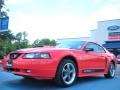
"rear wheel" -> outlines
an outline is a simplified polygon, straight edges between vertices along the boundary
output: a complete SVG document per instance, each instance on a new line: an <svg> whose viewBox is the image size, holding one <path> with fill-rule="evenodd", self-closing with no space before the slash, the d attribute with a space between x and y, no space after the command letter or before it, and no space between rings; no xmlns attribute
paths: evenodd
<svg viewBox="0 0 120 90"><path fill-rule="evenodd" d="M59 67L57 71L55 79L54 79L56 84L62 86L71 86L74 82L76 78L76 64L74 63L75 62L69 59L66 59L61 62Z"/></svg>
<svg viewBox="0 0 120 90"><path fill-rule="evenodd" d="M108 73L104 75L106 78L114 78L115 76L115 65L111 62L108 68Z"/></svg>

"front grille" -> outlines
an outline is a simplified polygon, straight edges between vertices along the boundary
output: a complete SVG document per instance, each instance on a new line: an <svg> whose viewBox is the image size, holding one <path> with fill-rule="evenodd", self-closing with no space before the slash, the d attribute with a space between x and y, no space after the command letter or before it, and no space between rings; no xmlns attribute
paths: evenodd
<svg viewBox="0 0 120 90"><path fill-rule="evenodd" d="M18 53L11 53L10 55L10 59L16 59L22 54Z"/></svg>
<svg viewBox="0 0 120 90"><path fill-rule="evenodd" d="M20 69L8 68L6 68L7 71L11 71L18 72L20 71Z"/></svg>

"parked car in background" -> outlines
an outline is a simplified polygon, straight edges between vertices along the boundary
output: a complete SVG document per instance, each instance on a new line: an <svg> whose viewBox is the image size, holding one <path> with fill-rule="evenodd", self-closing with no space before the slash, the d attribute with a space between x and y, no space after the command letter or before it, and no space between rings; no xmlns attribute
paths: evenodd
<svg viewBox="0 0 120 90"><path fill-rule="evenodd" d="M32 77L30 78L48 79L52 79L56 82L55 83L61 86L70 86L74 83L77 78L77 77L92 76L99 75L103 75L107 78L113 78L115 75L116 64L116 60L115 56L108 51L103 47L98 44L93 42L79 41L67 41L59 44L55 47L43 47L33 48L23 49L11 52L5 59L4 58L2 63L3 65L4 71L13 73L13 74L17 75L22 76L25 78Z"/></svg>
<svg viewBox="0 0 120 90"><path fill-rule="evenodd" d="M118 54L117 57L117 63L120 64L120 54Z"/></svg>

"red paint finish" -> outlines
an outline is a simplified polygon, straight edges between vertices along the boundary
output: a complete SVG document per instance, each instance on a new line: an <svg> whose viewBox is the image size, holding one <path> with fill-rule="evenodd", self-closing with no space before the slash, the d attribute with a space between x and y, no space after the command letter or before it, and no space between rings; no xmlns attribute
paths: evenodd
<svg viewBox="0 0 120 90"><path fill-rule="evenodd" d="M101 46L104 50L105 52L100 53L102 52L86 51L84 50L86 46L87 46L89 42L85 42L84 45L82 45L81 49L77 50L75 49L57 48L53 47L51 48L35 48L25 49L11 52L14 53L20 53L20 57L19 55L16 59L12 59L12 67L10 69L6 68L7 61L11 60L10 59L10 54L5 58L2 60L2 64L4 69L4 71L8 72L10 71L14 74L22 76L30 76L34 78L49 79L53 79L55 76L58 69L60 63L63 59L65 57L69 56L73 57L75 62L76 62L76 67L78 71L78 72L77 76L79 77L95 75L102 74L106 74L108 70L107 71L110 62L112 61L113 62L116 64L116 60L113 54L110 53L105 49ZM50 57L49 59L27 59L23 58L26 53L37 53L35 52L44 53L49 53ZM102 70L97 72L86 73L82 72L85 70ZM31 72L27 72L27 70L29 71Z"/></svg>

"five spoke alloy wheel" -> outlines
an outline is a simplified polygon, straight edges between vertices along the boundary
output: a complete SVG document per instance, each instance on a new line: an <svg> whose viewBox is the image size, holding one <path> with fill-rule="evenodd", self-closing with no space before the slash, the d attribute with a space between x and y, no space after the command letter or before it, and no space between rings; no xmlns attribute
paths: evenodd
<svg viewBox="0 0 120 90"><path fill-rule="evenodd" d="M76 78L77 70L76 71L76 66L75 62L69 59L64 59L60 64L56 74L56 76L54 80L55 80L55 83L61 86L71 86L74 82Z"/></svg>
<svg viewBox="0 0 120 90"><path fill-rule="evenodd" d="M66 84L71 84L74 80L76 76L76 72L75 67L72 63L66 63L63 68L62 72L62 76L63 80Z"/></svg>

